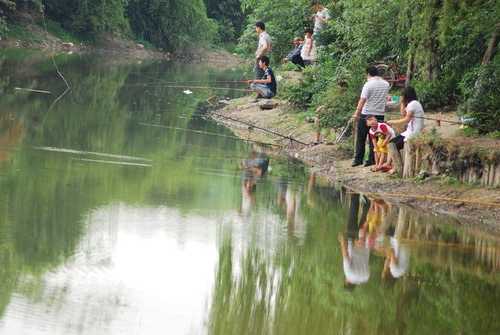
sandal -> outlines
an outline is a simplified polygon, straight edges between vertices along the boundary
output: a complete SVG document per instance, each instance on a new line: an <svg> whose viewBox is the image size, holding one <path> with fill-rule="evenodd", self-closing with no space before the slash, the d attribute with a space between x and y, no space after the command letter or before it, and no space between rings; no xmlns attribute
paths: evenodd
<svg viewBox="0 0 500 335"><path fill-rule="evenodd" d="M383 166L380 168L380 172L381 171L385 173L389 172L390 170L391 172L392 167L390 166Z"/></svg>

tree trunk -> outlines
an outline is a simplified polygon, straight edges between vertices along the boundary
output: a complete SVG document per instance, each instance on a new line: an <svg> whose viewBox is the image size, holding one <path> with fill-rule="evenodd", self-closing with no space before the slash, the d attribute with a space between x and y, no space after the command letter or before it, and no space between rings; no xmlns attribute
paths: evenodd
<svg viewBox="0 0 500 335"><path fill-rule="evenodd" d="M415 51L412 50L410 53L407 66L406 78L405 83L405 87L408 87L410 84L411 79L413 75L415 63Z"/></svg>
<svg viewBox="0 0 500 335"><path fill-rule="evenodd" d="M430 6L432 7L432 12L429 17L429 38L428 43L429 51L427 69L428 80L433 81L439 77L439 44L437 36L439 15L442 4L442 0L434 0Z"/></svg>
<svg viewBox="0 0 500 335"><path fill-rule="evenodd" d="M392 159L393 167L399 177L401 177L403 172L403 164L400 152L397 149L395 144L391 142L389 142L388 147L389 154Z"/></svg>
<svg viewBox="0 0 500 335"><path fill-rule="evenodd" d="M414 172L415 164L415 151L413 147L410 143L406 142L405 144L404 151L405 158L404 159L403 178L411 178L415 176L415 170Z"/></svg>
<svg viewBox="0 0 500 335"><path fill-rule="evenodd" d="M485 65L489 63L493 57L495 49L497 42L498 36L500 33L500 23L497 23L495 30L494 30L492 35L488 44L488 47L483 57L482 64L483 65Z"/></svg>

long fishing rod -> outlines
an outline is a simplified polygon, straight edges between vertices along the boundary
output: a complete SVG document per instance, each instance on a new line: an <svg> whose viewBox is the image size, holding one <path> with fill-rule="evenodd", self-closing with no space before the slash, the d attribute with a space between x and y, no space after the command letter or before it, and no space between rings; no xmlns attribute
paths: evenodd
<svg viewBox="0 0 500 335"><path fill-rule="evenodd" d="M240 83L238 84L247 83L247 80L177 80L171 81L151 76L140 74L134 74L138 77L149 79L154 82L161 82L167 84L205 84L216 83L233 84Z"/></svg>
<svg viewBox="0 0 500 335"><path fill-rule="evenodd" d="M234 91L249 92L253 92L253 90L249 89L236 88L230 87L224 87L202 86L180 85L159 85L153 84L155 85L145 84L126 84L123 86L132 87L159 87L164 88L185 89L195 89L216 90L227 90Z"/></svg>
<svg viewBox="0 0 500 335"><path fill-rule="evenodd" d="M353 121L352 117L351 119L349 119L346 125L341 132L337 137L335 142L336 144L340 143L346 134L350 126Z"/></svg>
<svg viewBox="0 0 500 335"><path fill-rule="evenodd" d="M141 122L140 121L139 125L158 128L176 130L195 133L198 134L214 136L232 139L240 141L245 141L254 143L262 145L266 145L273 146L282 147L281 145L269 143L253 140L248 139L246 140L239 137L222 134L214 133L201 130L197 130L193 129L176 127L153 124Z"/></svg>
<svg viewBox="0 0 500 335"><path fill-rule="evenodd" d="M414 118L419 119L434 121L438 122L438 123L442 122L451 124L460 125L469 125L463 122L443 119L433 118L428 117L414 116ZM399 114L396 112L386 112L385 114L393 115L397 115L401 116L401 114Z"/></svg>
<svg viewBox="0 0 500 335"><path fill-rule="evenodd" d="M211 114L231 121L243 124L249 127L264 131L282 138L299 143L299 144L307 146L308 144L305 143L290 136L283 135L275 131L257 126L251 123L223 115L215 112L211 112Z"/></svg>
<svg viewBox="0 0 500 335"><path fill-rule="evenodd" d="M148 84L150 84L153 82L158 82L164 84L180 84L178 85L187 84L237 84L246 84L248 80L216 80L210 81L206 80L200 81L202 80L192 81L180 81L182 80L176 81L168 81L157 79L159 80L153 80L153 81Z"/></svg>

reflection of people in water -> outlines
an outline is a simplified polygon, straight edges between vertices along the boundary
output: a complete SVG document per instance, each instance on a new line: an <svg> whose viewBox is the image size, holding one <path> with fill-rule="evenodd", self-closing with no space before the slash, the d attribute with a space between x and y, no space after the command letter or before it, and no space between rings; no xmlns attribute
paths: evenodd
<svg viewBox="0 0 500 335"><path fill-rule="evenodd" d="M339 238L343 261L343 266L345 277L345 287L349 289L357 285L365 283L369 280L370 275L369 262L370 252L365 243L365 236L363 232L360 228L361 222L365 222L370 202L367 198L359 194L354 194L349 192L350 198L350 209L348 217L347 232L347 239L340 233ZM362 205L362 210L360 219L358 220L360 205L360 201Z"/></svg>
<svg viewBox="0 0 500 335"><path fill-rule="evenodd" d="M390 233L390 248L387 252L386 259L384 264L384 268L382 274L382 278L387 279L389 272L393 279L398 279L406 274L409 268L410 257L410 253L408 247L401 243L402 225L400 221L395 229L394 233Z"/></svg>
<svg viewBox="0 0 500 335"><path fill-rule="evenodd" d="M375 199L371 201L370 207L367 214L366 221L361 227L360 232L360 237L366 240L367 246L371 249L378 249L382 248L383 243L384 239L383 223L388 207L388 206L383 200Z"/></svg>
<svg viewBox="0 0 500 335"><path fill-rule="evenodd" d="M339 241L341 245L344 271L346 280L346 287L349 288L367 282L370 276L369 263L370 252L373 251L375 255L380 255L386 258L382 272L382 279L397 279L402 277L408 272L410 260L410 253L407 245L401 244L401 238L407 228L405 220L399 219L395 228L391 227L389 229L391 218L391 211L389 205L384 201L380 199L369 200L362 195L356 194L350 194L350 208L347 225L347 240L339 234ZM389 245L384 248L384 237L386 230L389 237ZM358 220L361 204L361 218Z"/></svg>
<svg viewBox="0 0 500 335"><path fill-rule="evenodd" d="M369 262L370 252L362 240L354 241L351 239L346 239L341 235L339 235L339 239L342 254L346 288L351 288L357 285L368 282L370 275Z"/></svg>
<svg viewBox="0 0 500 335"><path fill-rule="evenodd" d="M358 194L350 194L350 203L348 219L347 226L347 234L348 238L354 239L358 236L361 223L365 222L370 205L370 201L365 196ZM358 221L359 210L360 206L360 201L362 206L361 216Z"/></svg>
<svg viewBox="0 0 500 335"><path fill-rule="evenodd" d="M242 188L242 204L241 209L242 213L246 215L250 214L251 210L255 204L255 193L258 180L264 176L268 169L269 163L269 159L267 155L253 151L252 151L249 158L241 162L241 166L244 171L243 177Z"/></svg>

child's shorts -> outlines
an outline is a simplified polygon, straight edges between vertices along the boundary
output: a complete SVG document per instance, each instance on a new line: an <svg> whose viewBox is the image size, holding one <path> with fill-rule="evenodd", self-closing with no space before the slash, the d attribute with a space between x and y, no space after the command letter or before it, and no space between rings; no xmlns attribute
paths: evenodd
<svg viewBox="0 0 500 335"><path fill-rule="evenodd" d="M378 139L376 147L374 148L374 152L379 153L387 154L388 152L388 146L386 145L384 145L384 139Z"/></svg>

